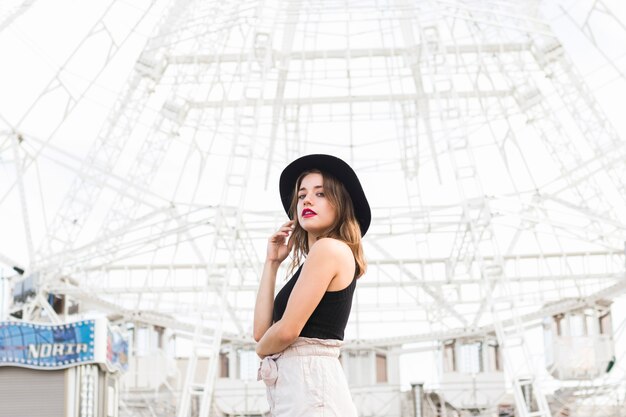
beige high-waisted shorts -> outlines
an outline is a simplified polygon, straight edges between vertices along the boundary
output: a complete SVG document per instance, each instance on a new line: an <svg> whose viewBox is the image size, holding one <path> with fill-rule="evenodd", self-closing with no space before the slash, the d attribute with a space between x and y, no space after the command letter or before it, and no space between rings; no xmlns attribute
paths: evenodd
<svg viewBox="0 0 626 417"><path fill-rule="evenodd" d="M257 378L265 382L271 417L356 417L357 414L342 367L338 359L342 341L300 337L296 341L282 352L262 359Z"/></svg>

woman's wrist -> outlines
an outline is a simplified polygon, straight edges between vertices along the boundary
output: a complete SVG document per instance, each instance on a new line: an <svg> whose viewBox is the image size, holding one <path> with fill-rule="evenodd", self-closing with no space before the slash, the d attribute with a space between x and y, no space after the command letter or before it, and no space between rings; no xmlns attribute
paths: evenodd
<svg viewBox="0 0 626 417"><path fill-rule="evenodd" d="M272 268L277 270L282 262L282 261L271 259L266 258L265 263L268 266Z"/></svg>

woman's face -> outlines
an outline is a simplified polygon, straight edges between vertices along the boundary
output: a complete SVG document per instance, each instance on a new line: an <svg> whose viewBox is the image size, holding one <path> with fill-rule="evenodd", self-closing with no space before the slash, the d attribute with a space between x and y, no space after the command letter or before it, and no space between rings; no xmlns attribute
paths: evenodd
<svg viewBox="0 0 626 417"><path fill-rule="evenodd" d="M336 209L330 203L324 192L323 183L323 176L319 173L310 173L303 178L298 191L298 197L297 210L298 222L304 230L315 235L318 235L328 229L334 223L336 216Z"/></svg>

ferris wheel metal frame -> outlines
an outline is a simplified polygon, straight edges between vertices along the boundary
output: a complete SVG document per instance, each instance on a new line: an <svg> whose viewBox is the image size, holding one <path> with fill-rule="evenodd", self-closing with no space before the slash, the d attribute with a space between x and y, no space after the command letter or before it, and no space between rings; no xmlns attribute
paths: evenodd
<svg viewBox="0 0 626 417"><path fill-rule="evenodd" d="M625 145L547 24L519 12L535 8L501 1L488 10L475 2L395 3L379 21L381 33L392 33L388 21L395 20L404 47L296 49L299 24L317 29L323 15L341 11L340 7L323 11L305 2L258 2L252 9L226 2L154 1L149 2L125 36L111 34L108 21L125 2L112 1L18 122L5 119L0 150L11 155L16 179L3 195L19 198L29 262L19 262L0 252L0 261L21 270L11 281L36 273L40 292L27 306L18 306L26 318L60 321L43 294L61 294L126 321L168 327L192 341L192 352L213 352L202 388L193 388L197 360L190 360L179 415L186 416L193 391L202 393L201 415L209 414L217 362L215 355L224 341L251 346L246 327L252 311L237 301L239 295L253 293L265 236L280 219L280 211L249 209L250 187L267 186L281 165L307 150L333 146L333 140L317 145L306 136L313 124L337 120L351 124L382 115L395 121L399 153L388 159L383 154L361 158L352 134L340 151L370 178L381 171L394 178L389 159L398 161L407 196L402 206L374 206L374 225L366 243L373 273L363 281L355 312L353 345L378 349L398 348L424 342L494 334L505 350L512 340L518 341L524 365L508 369L520 411L524 401L520 380L529 375L542 417L550 415L524 334L528 326L538 326L543 318L623 295L624 219L619 213L624 204L608 198L606 180L615 194L624 196ZM81 158L50 142L133 34L156 10L163 15L135 63L132 72L90 150ZM293 83L289 71L295 61L306 67L335 60L390 64L410 82L399 89L390 82L388 94L366 92L361 75L346 74L346 94L319 94L299 100L285 93ZM523 157L525 125L545 147L557 170L549 183L539 185L527 163L524 169L534 188L521 191L514 182L512 195L489 195L481 182L476 148L470 145L484 129L492 138L509 176L525 165L506 163ZM54 218L46 226L44 243L36 250L29 222L32 204L25 178L44 156L76 173ZM198 201L199 189L193 190L189 200L159 193L154 173L167 164L174 147L187 146L185 165L195 163L202 181L211 164L219 165L225 182L209 205ZM100 66L80 88L70 81L72 60L86 52L91 38L105 36L110 42ZM60 92L65 96L63 113L45 139L23 129L47 98ZM440 184L454 183L457 203L425 205L424 172ZM363 336L364 329L411 319L426 330L379 337ZM580 30L609 63L613 61L595 40L591 24L593 14L613 15L604 1L593 1ZM543 251L540 237L548 233L556 237L556 247L569 240L591 242L594 249ZM247 25L245 52L234 53L226 48L232 27L241 29ZM536 253L515 253L519 241L535 238ZM426 240L443 235L449 249L436 252ZM501 226L515 229L506 249L500 246ZM2 23L7 27L34 2L27 2ZM311 108L324 105L341 109L336 114L312 113ZM396 291L395 302L380 301L384 288ZM285 21L281 39L273 22L277 15ZM409 239L418 241L406 251L394 250ZM207 132L215 134L207 146L197 138ZM511 31L529 35L506 43ZM516 299L531 284L530 300ZM449 35L469 21L459 39ZM176 179L180 185L190 175L183 170ZM384 102L400 104L377 113ZM613 70L623 78L624 72L613 62ZM170 257L170 262L156 261L156 256ZM302 21L305 11L317 17ZM574 124L563 123L564 111ZM523 274L533 263L535 274ZM219 143L225 136L232 140L224 146ZM554 296L562 301L545 306ZM550 285L542 296L542 281ZM108 210L97 211L104 200ZM138 143L129 149L128 138ZM400 310L403 319L392 318Z"/></svg>

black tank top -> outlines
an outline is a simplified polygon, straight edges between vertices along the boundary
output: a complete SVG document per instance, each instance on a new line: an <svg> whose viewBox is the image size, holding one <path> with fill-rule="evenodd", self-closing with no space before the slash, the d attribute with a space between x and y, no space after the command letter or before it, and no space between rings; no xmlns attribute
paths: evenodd
<svg viewBox="0 0 626 417"><path fill-rule="evenodd" d="M352 301L357 279L356 280L356 272L353 281L345 288L338 291L326 291L322 298L303 328L299 336L323 339L334 339L343 340L344 336L344 331L350 314ZM302 264L293 276L283 287L279 292L274 300L273 317L273 322L280 320L284 313L290 295L299 277L302 268Z"/></svg>

